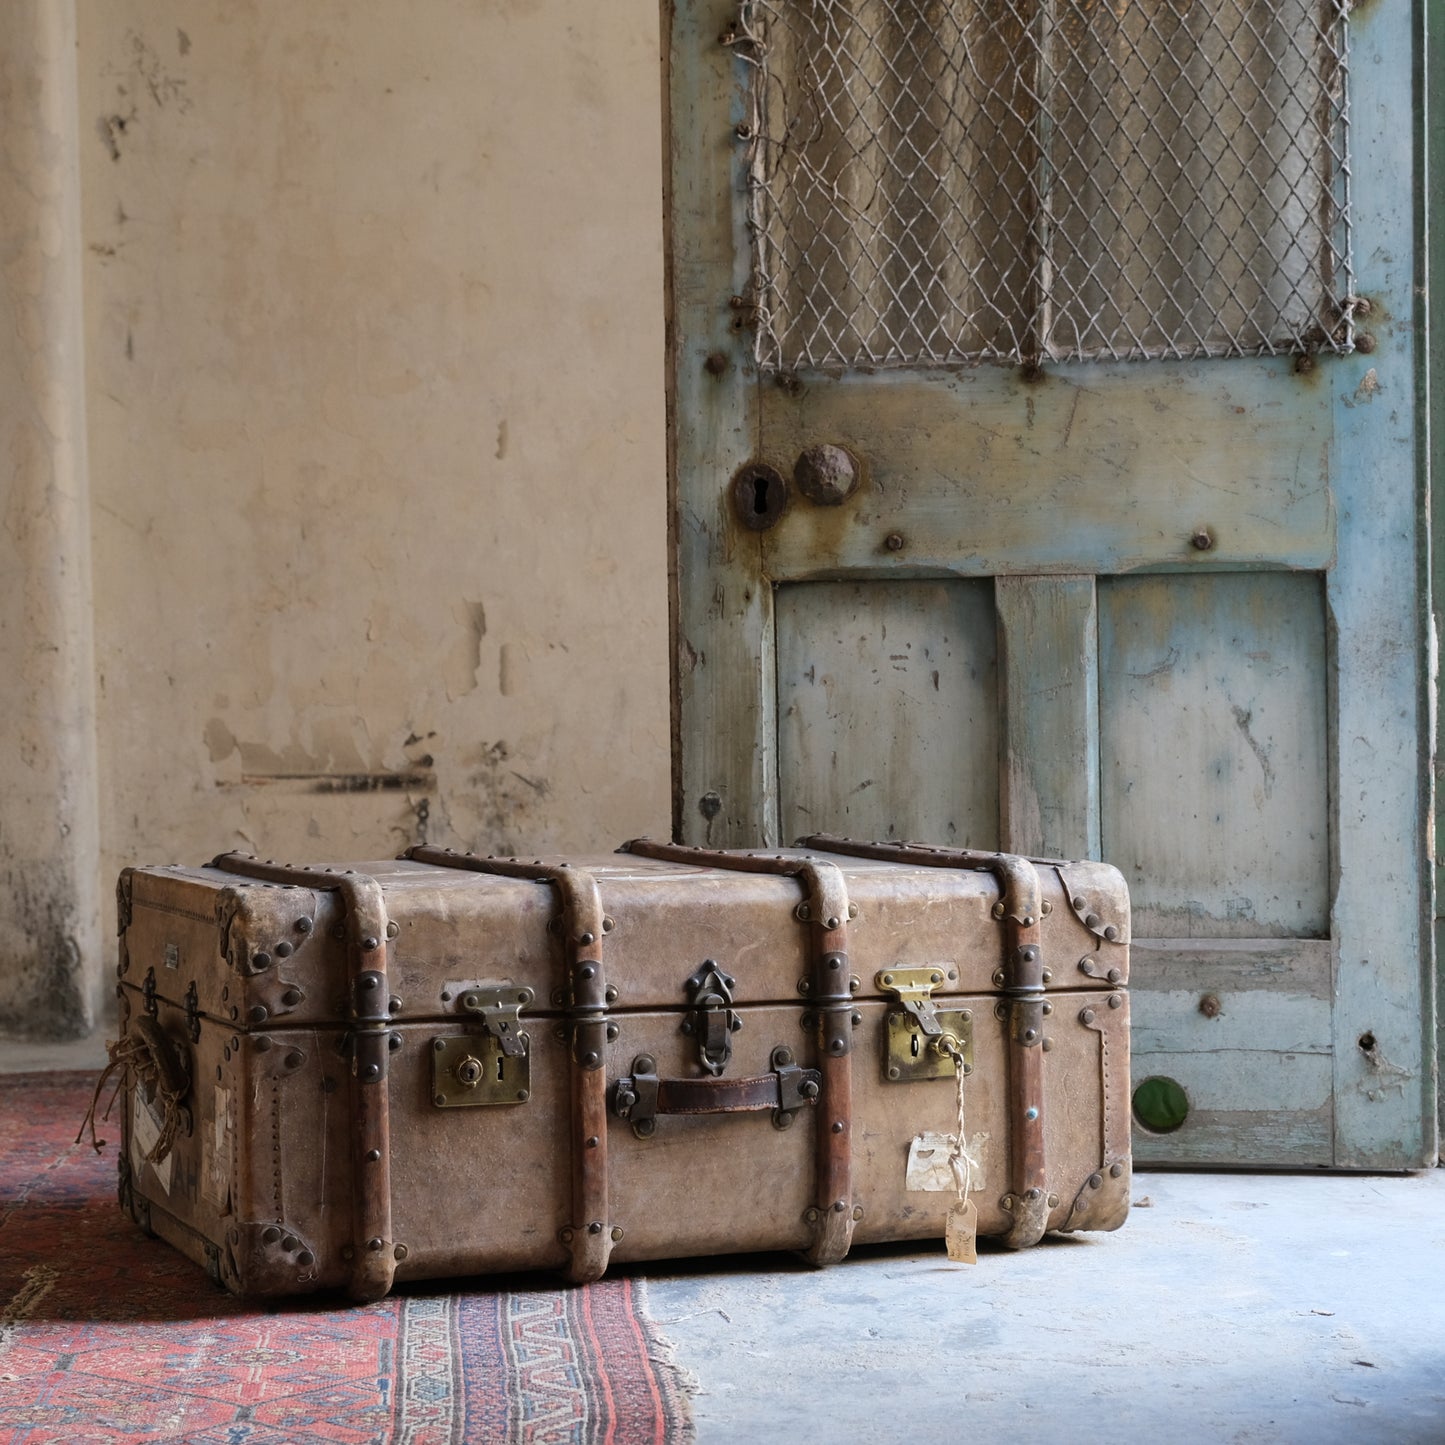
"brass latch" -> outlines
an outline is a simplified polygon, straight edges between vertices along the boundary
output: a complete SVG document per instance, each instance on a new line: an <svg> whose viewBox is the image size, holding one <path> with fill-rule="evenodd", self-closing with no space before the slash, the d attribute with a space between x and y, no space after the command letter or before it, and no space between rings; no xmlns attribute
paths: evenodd
<svg viewBox="0 0 1445 1445"><path fill-rule="evenodd" d="M877 988L894 996L902 1008L890 1011L885 1018L883 1076L892 1083L955 1077L957 1070L956 1058L961 1058L964 1074L973 1071L972 1010L937 1010L932 999L932 990L945 982L946 966L930 967L895 967L880 971L875 978Z"/></svg>
<svg viewBox="0 0 1445 1445"><path fill-rule="evenodd" d="M521 1010L533 1001L533 989L509 985L466 987L457 1000L460 1010L481 1020L482 1033L434 1038L431 1049L433 1103L438 1107L461 1107L525 1102L530 1096L529 1035L519 1027Z"/></svg>

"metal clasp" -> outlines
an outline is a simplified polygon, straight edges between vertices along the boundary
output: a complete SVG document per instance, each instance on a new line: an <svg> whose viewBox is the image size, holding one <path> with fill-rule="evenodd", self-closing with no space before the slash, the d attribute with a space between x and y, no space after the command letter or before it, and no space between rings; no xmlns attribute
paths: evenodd
<svg viewBox="0 0 1445 1445"><path fill-rule="evenodd" d="M709 959L685 982L692 1015L685 1018L681 1027L684 1034L697 1036L700 1066L709 1074L720 1075L731 1057L731 1034L742 1028L742 1020L731 1007L736 980L722 972L715 960Z"/></svg>
<svg viewBox="0 0 1445 1445"><path fill-rule="evenodd" d="M498 988L470 989L463 993L459 1001L462 1010L480 1017L486 1034L495 1040L502 1054L512 1059L525 1055L526 1047L519 1029L521 1009L532 1002L534 995L531 988L504 986Z"/></svg>
<svg viewBox="0 0 1445 1445"><path fill-rule="evenodd" d="M944 983L947 966L896 967L878 971L874 981L879 990L893 995L902 1007L886 1015L882 1064L884 1077L891 1083L954 1077L960 1067L965 1074L972 1073L972 1011L968 1009L938 1011L932 999L932 989Z"/></svg>
<svg viewBox="0 0 1445 1445"><path fill-rule="evenodd" d="M481 1020L482 1033L432 1038L432 1102L440 1108L523 1103L530 1097L529 1035L520 1027L521 1010L533 1001L534 991L527 987L506 984L482 986L464 985L456 999L459 1012ZM449 988L442 997L447 1001L453 991Z"/></svg>

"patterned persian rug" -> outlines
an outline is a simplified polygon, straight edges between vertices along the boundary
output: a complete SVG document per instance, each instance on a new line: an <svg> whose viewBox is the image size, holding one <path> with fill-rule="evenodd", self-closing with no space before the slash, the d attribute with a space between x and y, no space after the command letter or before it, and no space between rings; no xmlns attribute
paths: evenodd
<svg viewBox="0 0 1445 1445"><path fill-rule="evenodd" d="M365 1307L326 1301L276 1307L244 1303L218 1289L197 1267L160 1241L143 1236L115 1203L115 1139L102 1155L72 1141L93 1087L93 1075L69 1074L0 1076L0 1445L182 1442L192 1445L294 1445L311 1441L422 1445L500 1442L635 1445L690 1440L692 1432L682 1378L640 1314L642 1283L624 1277L573 1290L549 1284L495 1291L420 1286Z"/></svg>

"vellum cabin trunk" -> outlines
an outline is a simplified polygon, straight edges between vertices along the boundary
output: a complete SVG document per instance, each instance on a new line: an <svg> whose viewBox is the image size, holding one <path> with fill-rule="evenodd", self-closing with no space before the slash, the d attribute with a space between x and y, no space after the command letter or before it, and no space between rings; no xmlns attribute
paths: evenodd
<svg viewBox="0 0 1445 1445"><path fill-rule="evenodd" d="M956 1065L964 1067L965 1139L979 1233L1022 1248L1051 1230L1116 1229L1129 1208L1128 895L1111 867L817 838L778 853L711 852L637 840L610 857L528 863L419 847L400 860L342 868L298 868L227 853L207 867L127 869L120 881L122 1027L155 1066L127 1072L120 1197L137 1221L203 1264L231 1291L262 1296L344 1288L356 1299L380 1298L399 1280L539 1268L578 1282L601 1277L609 1262L787 1248L825 1265L864 1242L940 1238L958 1187L947 1164L957 1130ZM183 1081L164 1094L154 1078Z"/></svg>

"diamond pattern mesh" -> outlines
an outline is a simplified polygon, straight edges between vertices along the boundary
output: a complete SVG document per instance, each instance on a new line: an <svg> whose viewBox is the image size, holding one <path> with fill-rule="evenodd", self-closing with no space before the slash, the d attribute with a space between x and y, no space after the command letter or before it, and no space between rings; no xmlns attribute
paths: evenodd
<svg viewBox="0 0 1445 1445"><path fill-rule="evenodd" d="M1351 349L1346 0L741 0L738 21L724 37L751 67L750 114L737 131L747 148L757 359L765 370L872 368L1002 361L1220 356Z"/></svg>

